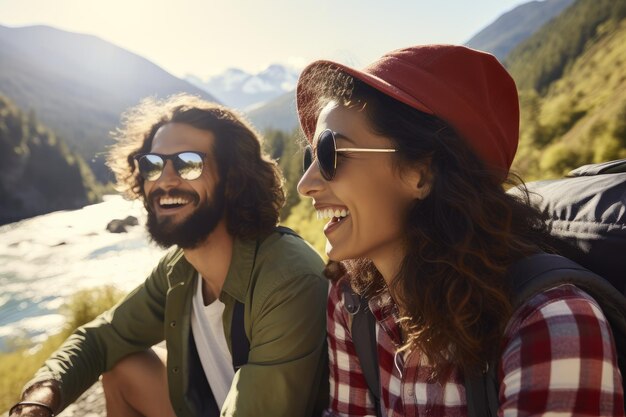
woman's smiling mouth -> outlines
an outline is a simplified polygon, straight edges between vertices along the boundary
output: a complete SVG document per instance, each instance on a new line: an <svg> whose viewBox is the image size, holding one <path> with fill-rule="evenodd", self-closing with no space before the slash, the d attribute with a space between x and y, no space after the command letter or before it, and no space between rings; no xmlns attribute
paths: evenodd
<svg viewBox="0 0 626 417"><path fill-rule="evenodd" d="M350 216L350 211L346 208L324 208L320 209L316 209L317 217L319 219L331 219L324 227L324 233L326 234L337 228L340 224L344 222L346 218Z"/></svg>

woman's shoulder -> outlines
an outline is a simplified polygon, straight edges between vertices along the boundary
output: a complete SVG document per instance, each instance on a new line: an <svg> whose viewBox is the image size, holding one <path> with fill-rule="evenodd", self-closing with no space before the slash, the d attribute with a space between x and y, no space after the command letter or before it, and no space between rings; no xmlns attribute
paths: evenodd
<svg viewBox="0 0 626 417"><path fill-rule="evenodd" d="M610 413L615 404L619 405L623 402L621 382L617 365L616 350L610 327L598 303L586 292L572 284L563 284L545 290L530 297L515 311L505 331L500 364L500 402L502 408L522 410L529 414L551 411L576 414L582 396L590 396L589 401L603 399L598 406L603 415L618 415Z"/></svg>
<svg viewBox="0 0 626 417"><path fill-rule="evenodd" d="M561 323L568 318L575 321L577 316L588 316L593 317L602 322L607 322L596 300L582 289L572 284L562 284L551 288L546 289L532 296L522 303L513 314L509 321L505 335L510 335L522 326L527 326L540 321L544 321L557 323Z"/></svg>
<svg viewBox="0 0 626 417"><path fill-rule="evenodd" d="M562 284L538 293L528 299L515 311L506 328L503 340L503 359L510 355L514 357L526 351L545 352L541 361L551 361L566 358L582 358L594 351L598 359L604 359L614 355L614 344L610 326L597 301L582 289L571 284ZM538 360L539 355L534 360Z"/></svg>

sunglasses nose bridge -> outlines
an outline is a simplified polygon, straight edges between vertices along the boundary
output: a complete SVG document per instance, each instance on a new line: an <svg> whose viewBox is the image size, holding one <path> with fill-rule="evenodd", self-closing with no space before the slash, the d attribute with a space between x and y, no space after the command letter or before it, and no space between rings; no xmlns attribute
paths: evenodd
<svg viewBox="0 0 626 417"><path fill-rule="evenodd" d="M302 166L302 177L306 176L312 168L318 172L321 172L321 167L320 167L318 158L317 158L313 149L309 144L304 150Z"/></svg>
<svg viewBox="0 0 626 417"><path fill-rule="evenodd" d="M159 177L156 181L163 183L175 183L180 181L180 176L179 176L172 160L168 158L164 160L163 168Z"/></svg>

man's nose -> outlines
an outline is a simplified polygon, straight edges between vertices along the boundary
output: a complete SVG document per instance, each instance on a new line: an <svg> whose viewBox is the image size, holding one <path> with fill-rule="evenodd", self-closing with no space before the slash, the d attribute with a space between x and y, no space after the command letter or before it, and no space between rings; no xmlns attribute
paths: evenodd
<svg viewBox="0 0 626 417"><path fill-rule="evenodd" d="M156 183L160 186L164 188L168 186L178 185L180 183L181 179L174 167L172 161L166 160L164 165L163 170L160 176L157 180Z"/></svg>

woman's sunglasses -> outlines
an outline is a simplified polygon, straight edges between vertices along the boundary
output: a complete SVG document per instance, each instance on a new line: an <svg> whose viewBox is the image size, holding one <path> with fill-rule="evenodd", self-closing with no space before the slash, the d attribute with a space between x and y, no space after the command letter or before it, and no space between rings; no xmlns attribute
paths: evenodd
<svg viewBox="0 0 626 417"><path fill-rule="evenodd" d="M309 144L304 150L303 163L303 173L309 169L314 160L316 160L321 174L325 180L330 181L335 177L337 165L337 153L346 152L388 153L398 151L395 149L383 149L361 148L337 148L336 143L335 133L328 128L319 134L315 152Z"/></svg>
<svg viewBox="0 0 626 417"><path fill-rule="evenodd" d="M139 173L146 181L155 181L159 179L165 167L166 161L171 160L177 175L186 180L195 180L201 176L203 169L203 162L206 156L204 153L192 151L184 151L177 153L168 155L153 153L148 153L137 155L133 158L136 160Z"/></svg>

